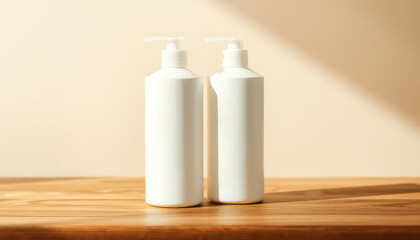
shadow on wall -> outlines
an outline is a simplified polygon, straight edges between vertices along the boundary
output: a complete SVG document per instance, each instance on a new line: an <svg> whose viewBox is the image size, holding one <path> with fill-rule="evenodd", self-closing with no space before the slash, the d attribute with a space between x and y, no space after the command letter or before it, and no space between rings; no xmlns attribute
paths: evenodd
<svg viewBox="0 0 420 240"><path fill-rule="evenodd" d="M420 1L412 0L395 1L397 0L341 1L328 0L314 1L270 0L261 1L249 0L218 0L219 5L227 7L234 11L238 11L262 26L277 38L289 43L320 63L345 77L351 83L384 102L398 113L412 122L416 127L420 127Z"/></svg>

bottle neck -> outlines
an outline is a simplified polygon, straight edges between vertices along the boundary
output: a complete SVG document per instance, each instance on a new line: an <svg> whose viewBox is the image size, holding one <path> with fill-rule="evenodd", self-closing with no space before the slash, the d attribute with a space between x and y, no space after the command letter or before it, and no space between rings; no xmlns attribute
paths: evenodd
<svg viewBox="0 0 420 240"><path fill-rule="evenodd" d="M187 66L187 52L184 50L163 50L162 53L162 61L161 63L163 68L169 67L173 67L186 68Z"/></svg>
<svg viewBox="0 0 420 240"><path fill-rule="evenodd" d="M237 49L233 50L224 50L223 53L223 61L222 63L223 67L248 67L248 54L247 50L241 49Z"/></svg>

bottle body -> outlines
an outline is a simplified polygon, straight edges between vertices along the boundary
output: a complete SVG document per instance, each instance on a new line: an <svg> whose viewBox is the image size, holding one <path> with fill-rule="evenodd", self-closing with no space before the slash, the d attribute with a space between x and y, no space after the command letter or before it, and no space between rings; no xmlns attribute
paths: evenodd
<svg viewBox="0 0 420 240"><path fill-rule="evenodd" d="M146 78L145 83L145 170L146 192L146 202L151 205L163 207L184 207L197 205L201 203L203 198L203 175L202 160L203 154L202 131L202 108L203 104L202 89L202 79L185 68L163 68Z"/></svg>
<svg viewBox="0 0 420 240"><path fill-rule="evenodd" d="M211 201L223 203L250 203L262 201L264 194L264 177L263 168L264 148L263 144L264 132L263 126L264 118L264 86L263 77L246 68L236 67L222 68L222 70L210 76L208 84L208 196Z"/></svg>

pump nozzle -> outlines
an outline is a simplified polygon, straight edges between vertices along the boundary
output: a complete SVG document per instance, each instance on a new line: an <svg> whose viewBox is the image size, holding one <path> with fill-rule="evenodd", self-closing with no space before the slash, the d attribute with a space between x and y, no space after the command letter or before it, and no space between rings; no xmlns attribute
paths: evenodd
<svg viewBox="0 0 420 240"><path fill-rule="evenodd" d="M247 50L243 49L243 39L241 38L227 37L212 37L205 39L206 42L221 41L228 41L228 45L227 49L223 50L223 56L224 54L223 62L223 66L226 67L247 67L248 65L248 61Z"/></svg>
<svg viewBox="0 0 420 240"><path fill-rule="evenodd" d="M182 50L181 47L181 40L185 39L182 37L167 37L155 36L157 37L153 37L143 38L144 42L149 42L153 41L164 40L168 41L166 50L162 50L162 67L187 67L187 54L186 50Z"/></svg>
<svg viewBox="0 0 420 240"><path fill-rule="evenodd" d="M233 49L242 49L243 47L243 40L242 38L226 37L212 37L205 39L206 42L221 41L228 41L228 49L232 50Z"/></svg>

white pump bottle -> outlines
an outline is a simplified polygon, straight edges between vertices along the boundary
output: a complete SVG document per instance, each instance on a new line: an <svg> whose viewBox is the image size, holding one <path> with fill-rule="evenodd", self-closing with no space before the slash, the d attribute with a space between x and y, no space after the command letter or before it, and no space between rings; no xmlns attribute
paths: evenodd
<svg viewBox="0 0 420 240"><path fill-rule="evenodd" d="M184 207L197 205L201 203L203 198L203 169L202 165L203 151L202 135L203 131L202 107L203 103L203 86L201 78L187 69L187 52L181 49L180 45L182 38L156 37L143 39L147 42L157 40L168 40L167 49L162 51L162 68L145 78L145 162L146 202L151 205L163 207Z"/></svg>
<svg viewBox="0 0 420 240"><path fill-rule="evenodd" d="M264 145L263 141L264 135L263 123L264 119L264 84L263 77L249 69L247 51L242 46L242 38L215 37L206 39L207 42L222 40L228 40L228 48L223 51L223 68L209 77L208 86L208 196L211 201L222 203L251 203L263 201L264 193L264 175L263 171Z"/></svg>

